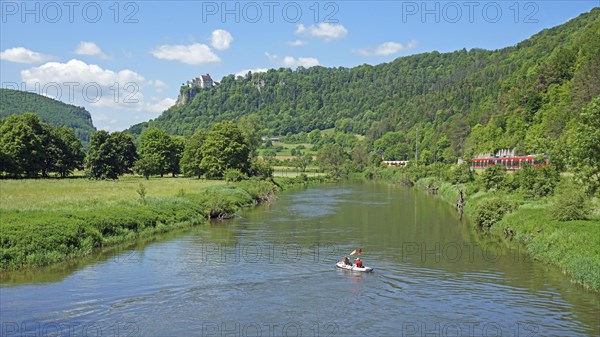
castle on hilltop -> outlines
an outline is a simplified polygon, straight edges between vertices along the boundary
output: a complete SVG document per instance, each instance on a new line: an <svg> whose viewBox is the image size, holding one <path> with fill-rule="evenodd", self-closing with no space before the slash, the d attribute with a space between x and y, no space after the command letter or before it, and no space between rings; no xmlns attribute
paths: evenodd
<svg viewBox="0 0 600 337"><path fill-rule="evenodd" d="M183 84L181 88L180 93L176 102L176 105L182 105L192 101L195 96L200 93L201 89L208 89L218 85L219 83L214 81L208 73L192 79Z"/></svg>
<svg viewBox="0 0 600 337"><path fill-rule="evenodd" d="M204 75L200 75L199 77L194 78L191 80L187 81L187 85L189 88L198 87L205 89L207 88L211 88L215 83L209 74Z"/></svg>

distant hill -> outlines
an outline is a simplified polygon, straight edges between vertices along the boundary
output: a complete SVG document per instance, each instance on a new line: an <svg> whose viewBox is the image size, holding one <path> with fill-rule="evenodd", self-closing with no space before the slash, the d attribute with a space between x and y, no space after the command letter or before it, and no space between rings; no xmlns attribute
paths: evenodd
<svg viewBox="0 0 600 337"><path fill-rule="evenodd" d="M26 112L32 112L38 115L42 121L46 122L55 127L67 127L73 129L75 133L85 147L89 143L90 137L92 132L96 131L90 114L85 108L67 104L44 96L33 93L8 89L0 89L0 119L5 118L12 114L22 114Z"/></svg>
<svg viewBox="0 0 600 337"><path fill-rule="evenodd" d="M447 53L431 52L399 58L389 63L348 68L328 68L319 66L308 68L270 70L264 73L250 73L243 77L225 76L219 85L209 89L181 87L179 103L154 120L132 126L128 131L134 135L151 126L161 128L173 134L190 135L198 128L208 129L213 123L228 119L235 120L244 115L256 114L264 127L264 134L281 135L334 127L339 131L362 134L372 141L391 131L404 133L409 143L418 127L421 145L433 151L450 143L454 154L461 155L468 151L492 151L498 148L517 148L519 152L547 152L559 143L559 138L571 121L592 98L600 93L600 7L554 28L547 29L516 45L493 51L480 49L464 50Z"/></svg>

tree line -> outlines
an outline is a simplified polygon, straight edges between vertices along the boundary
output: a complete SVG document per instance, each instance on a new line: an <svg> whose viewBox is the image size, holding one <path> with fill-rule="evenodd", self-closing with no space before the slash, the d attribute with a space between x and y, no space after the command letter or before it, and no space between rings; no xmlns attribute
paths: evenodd
<svg viewBox="0 0 600 337"><path fill-rule="evenodd" d="M62 177L70 175L74 170L83 168L84 153L82 149L82 144L72 129L64 127L56 128L47 123L41 122L38 116L32 113L26 113L22 115L12 115L0 121L0 172L12 177L48 177L52 172Z"/></svg>
<svg viewBox="0 0 600 337"><path fill-rule="evenodd" d="M244 176L271 176L270 170L257 156L256 150L260 142L258 122L255 117L242 118L237 123L226 121L216 124L208 131L199 130L190 137L173 136L157 128L146 129L135 142L131 135L123 132L109 132L102 130L92 133L87 154L85 154L81 143L72 130L67 128L55 128L48 124L41 122L38 116L32 113L21 115L12 115L0 122L0 173L8 177L49 177L52 173L64 178L77 170L85 169L86 176L95 179L115 179L124 174L137 173L146 177L183 174L187 176L206 177L212 179L222 179L227 172L233 170Z"/></svg>

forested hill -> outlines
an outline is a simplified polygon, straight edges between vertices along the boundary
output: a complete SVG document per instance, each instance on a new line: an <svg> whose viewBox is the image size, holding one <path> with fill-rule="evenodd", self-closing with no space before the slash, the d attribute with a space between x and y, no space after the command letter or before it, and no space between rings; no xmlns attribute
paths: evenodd
<svg viewBox="0 0 600 337"><path fill-rule="evenodd" d="M23 114L26 112L32 112L39 116L41 120L55 127L67 127L73 129L77 137L81 140L84 145L89 143L91 133L96 130L92 122L91 114L85 108L67 104L48 97L29 92L6 89L0 89L0 120L12 114Z"/></svg>
<svg viewBox="0 0 600 337"><path fill-rule="evenodd" d="M419 128L419 146L432 147L441 139L450 144L455 155L514 146L520 151L547 152L558 140L569 123L592 98L600 94L600 8L596 8L564 24L541 32L516 45L493 51L477 49L446 53L432 52L398 58L392 62L374 66L364 65L352 68L331 68L319 67L271 70L236 78L232 75L223 78L219 85L210 89L201 89L191 102L171 107L153 121L132 126L128 131L138 135L145 127L156 126L173 134L191 135L197 127L208 129L213 123L224 120L235 120L243 115L257 114L265 128L264 133L281 135L335 127L339 131L363 134L372 141L391 131L405 134L408 143L409 135ZM182 86L181 93L185 94L189 89Z"/></svg>

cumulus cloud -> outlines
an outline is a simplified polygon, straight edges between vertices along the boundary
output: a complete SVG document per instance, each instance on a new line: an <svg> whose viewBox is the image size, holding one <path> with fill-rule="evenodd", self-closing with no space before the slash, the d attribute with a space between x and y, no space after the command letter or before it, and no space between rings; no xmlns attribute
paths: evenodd
<svg viewBox="0 0 600 337"><path fill-rule="evenodd" d="M106 69L94 64L89 64L80 60L73 59L65 63L51 62L21 71L21 79L29 88L40 88L40 93L67 103L85 107L91 112L95 125L100 129L106 129L112 131L121 130L138 121L156 117L161 112L175 104L175 99L165 97L159 94L167 87L163 81L157 79L149 80L133 70L125 69L117 71Z"/></svg>
<svg viewBox="0 0 600 337"><path fill-rule="evenodd" d="M162 45L158 46L151 51L153 56L159 59L178 61L186 64L195 65L200 65L208 63L217 63L221 61L218 55L214 54L210 47L204 44L196 43L189 45Z"/></svg>
<svg viewBox="0 0 600 337"><path fill-rule="evenodd" d="M417 42L414 40L412 40L406 45L396 42L385 42L381 44L374 48L363 48L354 50L355 53L364 56L387 56L395 54L404 51L408 50L413 49L417 46Z"/></svg>
<svg viewBox="0 0 600 337"><path fill-rule="evenodd" d="M172 106L176 103L176 100L171 98L166 98L158 100L158 98L154 98L158 101L147 103L145 111L153 113L160 113L166 110Z"/></svg>
<svg viewBox="0 0 600 337"><path fill-rule="evenodd" d="M234 74L235 77L241 76L243 77L247 75L249 73L247 72L258 73L263 73L268 71L270 69L266 68L255 68L253 69L246 69L239 71Z"/></svg>
<svg viewBox="0 0 600 337"><path fill-rule="evenodd" d="M320 65L320 63L317 58L311 57L301 57L285 56L281 58L276 55L266 52L265 54L271 63L273 63L279 66L287 67L291 68L295 68L299 66L302 66L306 68L311 68L309 67Z"/></svg>
<svg viewBox="0 0 600 337"><path fill-rule="evenodd" d="M167 88L167 84L164 82L160 80L152 80L148 81L149 84L154 86L155 90L160 93L161 92L162 92Z"/></svg>
<svg viewBox="0 0 600 337"><path fill-rule="evenodd" d="M49 62L40 66L21 71L21 77L28 83L43 83L54 82L58 83L69 82L74 82L83 83L94 82L104 86L109 86L115 83L135 82L139 83L144 81L144 77L133 71L127 69L116 72L102 68L97 65L89 64L76 59L72 59L66 63L54 62Z"/></svg>
<svg viewBox="0 0 600 337"><path fill-rule="evenodd" d="M212 31L211 38L211 46L216 49L221 50L223 50L228 49L233 41L233 37L232 36L228 31L220 29L219 29Z"/></svg>
<svg viewBox="0 0 600 337"><path fill-rule="evenodd" d="M319 65L319 63L318 59L311 57L300 57L296 58L291 56L285 56L283 59L283 64L284 66L293 68L295 67L302 66L306 68L310 68L310 67Z"/></svg>
<svg viewBox="0 0 600 337"><path fill-rule="evenodd" d="M94 64L88 64L80 60L73 59L65 63L55 62L49 62L40 66L20 71L22 80L29 87L48 88L43 94L49 94L57 99L70 104L98 107L108 107L112 109L143 111L153 112L171 103L172 99L165 99L157 103L149 103L144 100L144 92L150 87L159 92L166 87L165 83L159 80L146 80L140 73L127 69L116 71L106 69Z"/></svg>
<svg viewBox="0 0 600 337"><path fill-rule="evenodd" d="M75 53L79 55L90 56L94 56L99 57L105 59L109 57L104 53L96 43L87 41L82 41L76 46L75 51Z"/></svg>
<svg viewBox="0 0 600 337"><path fill-rule="evenodd" d="M10 48L0 52L0 60L11 62L20 63L30 64L41 63L45 62L51 59L51 56L47 55L27 49L23 47L18 47L14 48Z"/></svg>
<svg viewBox="0 0 600 337"><path fill-rule="evenodd" d="M302 24L298 24L296 28L296 34L301 35L306 35L314 37L320 38L326 41L330 41L334 39L342 38L348 34L348 30L341 24L320 23L318 24L307 27Z"/></svg>
<svg viewBox="0 0 600 337"><path fill-rule="evenodd" d="M307 44L307 42L303 40L298 39L296 40L290 41L289 40L288 45L296 47L298 46L302 46Z"/></svg>

